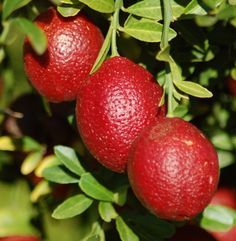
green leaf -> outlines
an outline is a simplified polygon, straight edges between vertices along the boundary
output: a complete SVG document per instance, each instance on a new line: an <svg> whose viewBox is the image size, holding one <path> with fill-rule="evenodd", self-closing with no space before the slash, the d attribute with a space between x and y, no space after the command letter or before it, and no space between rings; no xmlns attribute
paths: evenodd
<svg viewBox="0 0 236 241"><path fill-rule="evenodd" d="M217 153L219 161L219 164L220 168L223 168L228 166L234 163L234 154L232 154L232 152L220 150L218 150Z"/></svg>
<svg viewBox="0 0 236 241"><path fill-rule="evenodd" d="M206 9L205 9L199 4L198 0L192 0L186 7L184 13L185 15L189 14L194 15L206 15L207 13Z"/></svg>
<svg viewBox="0 0 236 241"><path fill-rule="evenodd" d="M98 210L101 217L105 222L111 222L113 218L115 220L118 215L112 204L109 202L99 202Z"/></svg>
<svg viewBox="0 0 236 241"><path fill-rule="evenodd" d="M127 12L135 15L138 16L150 19L153 19L158 21L162 19L162 10L161 1L159 0L146 0L135 3L126 9L124 10ZM184 9L181 5L177 4L175 1L171 1L171 3L173 18L175 19L177 18L183 13Z"/></svg>
<svg viewBox="0 0 236 241"><path fill-rule="evenodd" d="M190 81L174 81L174 83L178 89L182 91L187 94L200 98L208 98L212 97L212 93L205 88L198 84Z"/></svg>
<svg viewBox="0 0 236 241"><path fill-rule="evenodd" d="M127 185L123 185L125 186L120 186L115 194L116 198L117 201L116 201L118 205L122 206L126 203L127 197L127 193L129 186Z"/></svg>
<svg viewBox="0 0 236 241"><path fill-rule="evenodd" d="M159 42L161 41L162 31L163 25L154 21L145 19L141 19L141 20L134 22L135 21L130 22L126 22L125 27L124 25L123 31L133 37L139 40L147 42ZM176 32L172 29L170 27L169 32L169 40L174 39L172 38L176 37Z"/></svg>
<svg viewBox="0 0 236 241"><path fill-rule="evenodd" d="M83 6L83 4L79 5L61 5L57 7L57 11L64 17L69 17L76 16L81 10Z"/></svg>
<svg viewBox="0 0 236 241"><path fill-rule="evenodd" d="M100 224L98 223L100 222L97 222L93 223L91 232L86 237L81 240L82 241L105 241L105 236L104 231Z"/></svg>
<svg viewBox="0 0 236 241"><path fill-rule="evenodd" d="M236 6L228 6L226 7L220 11L218 15L217 16L216 15L217 19L222 20L233 18L235 18L236 16Z"/></svg>
<svg viewBox="0 0 236 241"><path fill-rule="evenodd" d="M3 8L2 13L3 13L2 17L4 21L7 17L8 17L16 10L23 7L32 1L33 0L5 0L3 3Z"/></svg>
<svg viewBox="0 0 236 241"><path fill-rule="evenodd" d="M228 151L233 150L233 145L232 141L230 137L227 133L222 131L219 131L213 135L211 139L211 140L215 147L220 148L220 149Z"/></svg>
<svg viewBox="0 0 236 241"><path fill-rule="evenodd" d="M42 151L37 151L39 152L34 152L29 154L24 160L22 165L21 166L21 173L25 175L27 175L34 171L39 164L43 157L44 152Z"/></svg>
<svg viewBox="0 0 236 241"><path fill-rule="evenodd" d="M69 174L63 170L62 166L56 166L56 165L44 169L42 175L43 173L43 177L52 182L63 184L74 183L78 183L79 181L78 179Z"/></svg>
<svg viewBox="0 0 236 241"><path fill-rule="evenodd" d="M58 219L64 219L73 217L82 213L86 210L92 205L93 201L93 200L89 198L82 194L78 194L69 198L66 200L56 208L53 212L52 217Z"/></svg>
<svg viewBox="0 0 236 241"><path fill-rule="evenodd" d="M114 12L115 6L114 0L80 0L80 2L84 3L86 5L96 11L104 13L110 13Z"/></svg>
<svg viewBox="0 0 236 241"><path fill-rule="evenodd" d="M204 27L208 27L214 25L217 21L217 20L216 16L213 16L206 15L202 16L197 16L196 18L196 22L199 26Z"/></svg>
<svg viewBox="0 0 236 241"><path fill-rule="evenodd" d="M64 146L57 145L59 146L55 146L54 149L55 154L58 158L69 170L75 174L79 175L80 176L84 173L86 172L80 163L75 152L72 148Z"/></svg>
<svg viewBox="0 0 236 241"><path fill-rule="evenodd" d="M89 196L95 199L103 201L114 202L116 201L115 196L115 194L102 185L89 173L83 173L79 182L79 185L82 191Z"/></svg>
<svg viewBox="0 0 236 241"><path fill-rule="evenodd" d="M224 2L226 1L224 0L201 0L202 3L208 7L212 9L214 9L218 7Z"/></svg>
<svg viewBox="0 0 236 241"><path fill-rule="evenodd" d="M124 221L122 218L123 217L118 216L116 219L116 227L120 237L122 241L139 241L139 237L134 233Z"/></svg>
<svg viewBox="0 0 236 241"><path fill-rule="evenodd" d="M0 150L7 151L16 151L16 150L20 151L29 152L34 151L38 151L42 148L40 144L38 143L33 139L27 136L26 136L22 138L17 138L15 139L8 136L1 136L0 139Z"/></svg>
<svg viewBox="0 0 236 241"><path fill-rule="evenodd" d="M203 214L203 218L201 219L201 223L200 223L203 228L214 231L226 231L233 227L235 216L235 211L230 209L223 206L216 205L212 206L210 205L204 210Z"/></svg>
<svg viewBox="0 0 236 241"><path fill-rule="evenodd" d="M91 68L90 74L94 73L101 65L106 58L107 55L109 51L111 44L111 39L112 33L113 27L112 29L112 24L111 24L108 31L105 39L103 43L102 47L99 52L98 56L94 64L92 70Z"/></svg>
<svg viewBox="0 0 236 241"><path fill-rule="evenodd" d="M29 40L37 54L39 54L39 55L44 53L47 47L47 39L44 32L34 24L34 23L27 19L23 18L16 18L11 20L12 24L16 24L20 29L29 39Z"/></svg>

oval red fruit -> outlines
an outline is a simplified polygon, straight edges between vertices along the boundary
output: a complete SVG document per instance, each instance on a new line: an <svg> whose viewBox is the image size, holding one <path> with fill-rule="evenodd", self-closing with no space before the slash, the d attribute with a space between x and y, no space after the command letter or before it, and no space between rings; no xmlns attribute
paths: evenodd
<svg viewBox="0 0 236 241"><path fill-rule="evenodd" d="M77 122L79 131L85 143L90 151L99 162L108 168L116 172L125 172L129 150L132 143L142 129L157 119L159 115L164 115L163 108L158 107L162 94L162 90L150 73L142 67L123 57L113 57L104 62L98 71L91 76L81 88L78 97L76 109Z"/></svg>
<svg viewBox="0 0 236 241"><path fill-rule="evenodd" d="M24 51L24 61L25 71L32 84L38 91L42 95L46 97L49 101L54 102L70 101L75 99L81 84L88 76L91 69L96 59L103 42L103 36L100 30L83 14L78 14L77 16L65 18L58 14L54 8L50 8L45 12L41 14L36 18L35 23L45 32L48 42L48 47L46 52L41 56L37 55L32 48L28 40L25 42Z"/></svg>
<svg viewBox="0 0 236 241"><path fill-rule="evenodd" d="M219 171L217 154L211 142L193 125L179 118L163 118L153 125L145 129L135 142L131 150L130 160L128 162L128 174L131 185L138 199L152 212L162 218L170 220L184 220L191 219L202 211L209 203L217 187L218 181Z"/></svg>

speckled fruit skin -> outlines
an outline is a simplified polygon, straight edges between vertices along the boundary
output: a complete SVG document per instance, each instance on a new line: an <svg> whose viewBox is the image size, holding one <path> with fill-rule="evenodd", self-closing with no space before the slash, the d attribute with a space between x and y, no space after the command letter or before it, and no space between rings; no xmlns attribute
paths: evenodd
<svg viewBox="0 0 236 241"><path fill-rule="evenodd" d="M217 153L209 140L193 125L179 118L163 118L153 125L145 129L136 140L132 147L128 163L128 174L131 186L134 192L143 205L152 212L163 219L180 221L191 219L203 210L209 203L217 187L218 182L219 170Z"/></svg>
<svg viewBox="0 0 236 241"><path fill-rule="evenodd" d="M168 241L218 241L206 231L201 228L197 226L189 225L187 225L180 228L178 228L175 234L172 238L168 239Z"/></svg>
<svg viewBox="0 0 236 241"><path fill-rule="evenodd" d="M236 210L236 189L231 188L227 187L220 187L217 191L213 197L210 204L213 205L222 205ZM228 231L224 232L211 232L211 233L217 240L218 241L235 241L236 239L236 226L235 226Z"/></svg>
<svg viewBox="0 0 236 241"><path fill-rule="evenodd" d="M128 153L132 143L142 129L157 119L159 115L164 115L165 109L158 107L162 94L162 90L150 73L142 67L123 57L114 57L105 61L97 72L92 75L81 88L78 98L76 108L76 112L78 127L79 131L84 142L90 151L99 162L103 165L115 172L125 172L128 158Z"/></svg>
<svg viewBox="0 0 236 241"><path fill-rule="evenodd" d="M0 241L39 241L39 239L37 237L33 236L22 236L18 235L20 236L14 236L2 237L1 236Z"/></svg>
<svg viewBox="0 0 236 241"><path fill-rule="evenodd" d="M35 22L46 34L48 41L48 50L41 56L37 55L32 48L28 40L26 41L24 47L24 61L25 71L32 84L38 91L42 95L46 97L49 101L54 102L70 101L75 99L81 84L87 77L96 59L103 42L103 36L100 30L84 15L80 13L77 16L65 18L59 15L54 8L49 8L48 10L37 17Z"/></svg>

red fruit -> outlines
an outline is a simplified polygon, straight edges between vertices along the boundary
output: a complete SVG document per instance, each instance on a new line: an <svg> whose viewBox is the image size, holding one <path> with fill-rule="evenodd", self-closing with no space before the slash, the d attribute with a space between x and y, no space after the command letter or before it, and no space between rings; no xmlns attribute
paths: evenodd
<svg viewBox="0 0 236 241"><path fill-rule="evenodd" d="M37 237L33 236L10 236L6 237L2 237L1 236L0 241L39 241L39 239Z"/></svg>
<svg viewBox="0 0 236 241"><path fill-rule="evenodd" d="M162 90L150 73L142 67L123 57L113 57L104 62L98 71L88 79L82 87L77 100L76 112L78 127L81 135L90 152L97 158L99 162L108 168L116 172L124 172L126 168L126 164L128 159L128 153L132 143L142 129L158 118L160 112L164 112L158 107L162 94Z"/></svg>
<svg viewBox="0 0 236 241"><path fill-rule="evenodd" d="M227 80L227 87L229 92L234 96L236 96L236 80L231 77L230 76Z"/></svg>
<svg viewBox="0 0 236 241"><path fill-rule="evenodd" d="M162 218L170 220L184 220L191 219L203 210L209 203L217 187L219 172L217 153L209 140L193 125L179 118L163 118L153 125L145 129L135 142L131 150L131 154L128 163L128 174L131 185L138 199L153 213Z"/></svg>
<svg viewBox="0 0 236 241"><path fill-rule="evenodd" d="M231 188L224 187L220 187L215 194L210 204L213 205L222 205L236 210L236 190ZM234 225L234 227L229 230L230 231L222 232L211 232L212 235L219 241L235 241L236 239L236 228Z"/></svg>
<svg viewBox="0 0 236 241"><path fill-rule="evenodd" d="M80 85L87 77L96 59L103 42L103 37L101 31L86 17L82 14L72 17L65 18L58 14L55 9L51 8L36 18L35 22L46 34L48 41L48 50L41 56L36 54L27 40L24 47L24 59L25 71L32 84L38 91L42 95L46 97L49 101L54 102L70 101L76 98Z"/></svg>
<svg viewBox="0 0 236 241"><path fill-rule="evenodd" d="M216 239L207 232L199 227L191 225L187 225L178 229L177 230L174 236L170 239L167 240L169 241L216 241Z"/></svg>

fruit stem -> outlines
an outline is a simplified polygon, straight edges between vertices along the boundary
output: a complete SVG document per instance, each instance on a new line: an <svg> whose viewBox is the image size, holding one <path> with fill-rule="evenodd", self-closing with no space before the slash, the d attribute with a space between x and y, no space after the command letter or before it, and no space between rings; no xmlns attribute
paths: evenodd
<svg viewBox="0 0 236 241"><path fill-rule="evenodd" d="M170 0L162 0L163 12L163 29L161 42L160 46L162 50L163 50L169 47L169 44L168 37L170 25L172 18L172 11L171 7ZM166 85L168 89L168 111L167 115L168 117L172 117L174 116L173 111L174 113L173 95L174 87L171 73L170 64L167 62L166 61L165 67Z"/></svg>
<svg viewBox="0 0 236 241"><path fill-rule="evenodd" d="M164 21L163 25L163 29L161 43L161 49L167 48L169 44L168 41L168 37L170 25L172 17L172 11L171 7L170 0L162 0L163 10L163 14L164 18L163 21Z"/></svg>
<svg viewBox="0 0 236 241"><path fill-rule="evenodd" d="M116 37L117 35L117 31L119 27L119 14L120 10L123 5L123 0L116 0L115 5L115 10L114 14L112 18L112 24L111 22L113 30L112 31L112 41L111 45L112 57L117 56L119 56L119 54L117 50L117 41Z"/></svg>

